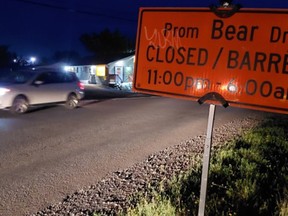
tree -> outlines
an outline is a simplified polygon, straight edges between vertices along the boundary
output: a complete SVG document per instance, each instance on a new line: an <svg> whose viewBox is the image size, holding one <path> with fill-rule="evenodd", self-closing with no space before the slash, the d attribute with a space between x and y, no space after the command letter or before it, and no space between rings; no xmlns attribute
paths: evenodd
<svg viewBox="0 0 288 216"><path fill-rule="evenodd" d="M10 67L9 66L11 65L12 61L13 54L9 52L9 46L4 45L0 45L0 68Z"/></svg>
<svg viewBox="0 0 288 216"><path fill-rule="evenodd" d="M99 33L85 34L84 34L80 37L80 41L83 43L87 50L95 54L96 58L100 61L104 61L105 62L113 60L117 58L121 58L128 55L129 54L133 53L135 49L135 42L127 37L122 35L120 31L116 30L112 32L108 29L106 29Z"/></svg>
<svg viewBox="0 0 288 216"><path fill-rule="evenodd" d="M64 62L68 63L72 62L73 63L79 60L80 58L80 54L78 52L74 51L70 50L72 51L59 51L55 52L52 58L53 61L56 62L64 61Z"/></svg>

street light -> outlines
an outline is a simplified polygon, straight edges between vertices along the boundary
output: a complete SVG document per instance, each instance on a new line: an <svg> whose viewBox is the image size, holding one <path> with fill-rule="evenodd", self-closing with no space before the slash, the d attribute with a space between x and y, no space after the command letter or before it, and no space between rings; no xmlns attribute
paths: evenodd
<svg viewBox="0 0 288 216"><path fill-rule="evenodd" d="M36 61L36 57L30 57L30 61L33 66Z"/></svg>

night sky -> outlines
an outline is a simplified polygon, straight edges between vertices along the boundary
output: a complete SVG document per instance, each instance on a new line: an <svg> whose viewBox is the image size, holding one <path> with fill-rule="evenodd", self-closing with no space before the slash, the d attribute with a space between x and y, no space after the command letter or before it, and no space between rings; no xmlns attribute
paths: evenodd
<svg viewBox="0 0 288 216"><path fill-rule="evenodd" d="M205 0L198 1L192 0L0 0L0 45L9 45L9 51L15 52L19 55L26 56L50 57L56 51L74 50L78 52L82 55L87 55L88 53L79 40L81 34L86 33L101 32L104 28L108 28L112 31L119 29L124 36L135 37L137 29L137 20L139 7L208 7L212 4L219 4L219 1ZM288 8L288 0L239 0L232 3L237 4L241 4L243 8Z"/></svg>

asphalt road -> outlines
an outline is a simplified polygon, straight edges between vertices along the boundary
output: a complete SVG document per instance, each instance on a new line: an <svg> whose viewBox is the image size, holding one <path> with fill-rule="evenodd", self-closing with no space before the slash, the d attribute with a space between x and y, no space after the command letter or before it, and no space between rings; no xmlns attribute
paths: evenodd
<svg viewBox="0 0 288 216"><path fill-rule="evenodd" d="M107 174L117 170L126 168L145 159L148 155L177 144L195 136L206 133L209 105L200 105L196 102L156 97L123 97L119 98L107 97L100 100L86 100L82 102L82 107L75 110L68 110L61 106L53 106L46 108L33 110L25 115L13 115L4 111L0 111L0 216L18 216L36 212L49 205L60 201L67 195L97 182ZM216 111L215 126L223 124L237 118L261 114L260 112L229 107L227 108L217 107Z"/></svg>

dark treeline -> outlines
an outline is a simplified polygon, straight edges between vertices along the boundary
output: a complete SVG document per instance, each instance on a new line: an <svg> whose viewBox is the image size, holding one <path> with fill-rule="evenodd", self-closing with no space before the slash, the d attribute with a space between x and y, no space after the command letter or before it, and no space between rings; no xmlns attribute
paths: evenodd
<svg viewBox="0 0 288 216"><path fill-rule="evenodd" d="M88 59L89 61L86 60L85 64L88 64L91 60L90 64L95 63L107 63L133 54L135 50L135 40L123 35L119 30L111 31L108 29L104 29L101 33L82 34L79 39L85 48L90 54L89 58L81 56L77 51L72 50L56 51L52 56L48 57L43 56L38 58L36 64L52 64L58 62L72 63L76 63L81 64L81 60ZM12 69L21 67L30 66L31 64L27 58L20 56L13 52L9 50L9 46L0 43L0 69Z"/></svg>

